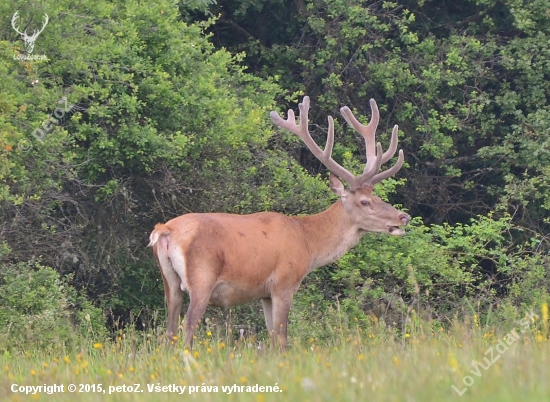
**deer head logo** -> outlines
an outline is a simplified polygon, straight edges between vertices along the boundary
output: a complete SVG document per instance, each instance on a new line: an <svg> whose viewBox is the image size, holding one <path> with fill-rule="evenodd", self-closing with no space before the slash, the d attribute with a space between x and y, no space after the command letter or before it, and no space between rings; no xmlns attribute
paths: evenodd
<svg viewBox="0 0 550 402"><path fill-rule="evenodd" d="M32 35L28 35L25 31L21 32L17 26L17 19L19 18L18 11L13 15L11 23L15 31L21 35L25 43L25 49L27 54L31 54L34 49L34 44L38 36L44 29L48 23L49 19L48 15L45 13L44 22L42 28L38 30L34 30Z"/></svg>

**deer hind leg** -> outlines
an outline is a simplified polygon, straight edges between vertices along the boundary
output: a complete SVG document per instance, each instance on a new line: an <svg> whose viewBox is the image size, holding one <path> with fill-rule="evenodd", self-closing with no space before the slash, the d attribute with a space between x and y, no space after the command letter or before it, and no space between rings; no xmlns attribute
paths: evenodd
<svg viewBox="0 0 550 402"><path fill-rule="evenodd" d="M179 266L180 260L183 260L170 255L169 248L170 241L168 237L164 236L159 238L158 242L155 246L154 251L157 258L162 276L167 307L167 336L171 341L178 333L178 332L184 289L184 278L182 278L180 273L185 271L184 267Z"/></svg>
<svg viewBox="0 0 550 402"><path fill-rule="evenodd" d="M184 294L179 285L179 279L174 271L174 275L165 275L163 272L163 278L164 288L167 305L167 311L168 315L167 322L167 336L171 341L178 335L178 331L182 306L183 294Z"/></svg>
<svg viewBox="0 0 550 402"><path fill-rule="evenodd" d="M273 319L272 340L274 345L278 345L282 350L286 349L287 343L287 332L288 320L292 298L292 294L288 295L272 297L272 321Z"/></svg>
<svg viewBox="0 0 550 402"><path fill-rule="evenodd" d="M200 286L192 287L190 290L190 302L185 319L186 321L186 335L185 346L191 350L193 344L194 334L204 314L209 303L213 288L214 288L214 280Z"/></svg>
<svg viewBox="0 0 550 402"><path fill-rule="evenodd" d="M268 333L271 339L273 336L273 325L272 304L272 299L270 298L263 298L265 299L261 299L264 316Z"/></svg>

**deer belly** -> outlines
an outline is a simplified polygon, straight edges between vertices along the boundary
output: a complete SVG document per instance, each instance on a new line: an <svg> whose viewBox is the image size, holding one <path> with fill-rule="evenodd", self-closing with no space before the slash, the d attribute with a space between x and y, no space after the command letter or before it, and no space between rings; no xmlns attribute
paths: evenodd
<svg viewBox="0 0 550 402"><path fill-rule="evenodd" d="M261 298L268 297L267 291L266 293L264 289L250 289L239 285L226 282L222 282L217 284L212 292L210 299L210 305L218 306L226 308L241 305Z"/></svg>

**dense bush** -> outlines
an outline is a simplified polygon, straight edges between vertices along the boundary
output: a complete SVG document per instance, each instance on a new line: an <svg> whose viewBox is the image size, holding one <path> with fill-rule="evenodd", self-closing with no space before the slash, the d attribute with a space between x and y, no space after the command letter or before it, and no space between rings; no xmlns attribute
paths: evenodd
<svg viewBox="0 0 550 402"><path fill-rule="evenodd" d="M32 345L46 348L60 344L70 345L77 339L82 336L91 341L104 337L106 333L105 320L102 310L94 307L54 270L36 263L29 262L14 264L0 264L0 334L0 348L5 350Z"/></svg>

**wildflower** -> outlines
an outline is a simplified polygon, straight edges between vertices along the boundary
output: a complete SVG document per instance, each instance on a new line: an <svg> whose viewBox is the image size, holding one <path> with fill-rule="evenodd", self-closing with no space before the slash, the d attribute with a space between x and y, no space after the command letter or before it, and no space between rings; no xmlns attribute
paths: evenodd
<svg viewBox="0 0 550 402"><path fill-rule="evenodd" d="M37 374L35 370L34 369L30 371L30 373L33 377L34 376Z"/></svg>
<svg viewBox="0 0 550 402"><path fill-rule="evenodd" d="M548 330L549 312L548 303L544 302L541 307L542 321L542 325L545 337L548 336Z"/></svg>
<svg viewBox="0 0 550 402"><path fill-rule="evenodd" d="M454 371L460 372L460 367L458 362L456 359L453 354L449 354L449 363L451 367Z"/></svg>
<svg viewBox="0 0 550 402"><path fill-rule="evenodd" d="M65 363L70 363L71 361L69 356L65 356L63 360L64 360Z"/></svg>
<svg viewBox="0 0 550 402"><path fill-rule="evenodd" d="M393 359L393 361L396 366L399 366L399 360L397 356L394 356Z"/></svg>
<svg viewBox="0 0 550 402"><path fill-rule="evenodd" d="M103 348L103 344L98 342L99 343L95 343L93 346L94 349L101 349Z"/></svg>
<svg viewBox="0 0 550 402"><path fill-rule="evenodd" d="M206 333L207 337L212 337L212 332L211 331L207 331Z"/></svg>
<svg viewBox="0 0 550 402"><path fill-rule="evenodd" d="M241 383L245 383L247 382L247 378L243 376L240 377L240 381Z"/></svg>
<svg viewBox="0 0 550 402"><path fill-rule="evenodd" d="M13 149L12 146L8 145L6 145L5 148L6 151L11 151Z"/></svg>
<svg viewBox="0 0 550 402"><path fill-rule="evenodd" d="M408 333L406 333L405 336L405 338L410 338L411 335Z"/></svg>
<svg viewBox="0 0 550 402"><path fill-rule="evenodd" d="M361 362L362 361L364 360L364 355L363 354L359 354L358 358Z"/></svg>
<svg viewBox="0 0 550 402"><path fill-rule="evenodd" d="M129 369L130 372L134 372L135 370L133 366L130 366Z"/></svg>

